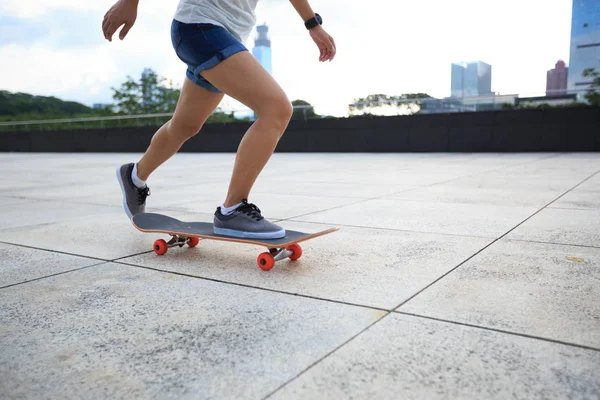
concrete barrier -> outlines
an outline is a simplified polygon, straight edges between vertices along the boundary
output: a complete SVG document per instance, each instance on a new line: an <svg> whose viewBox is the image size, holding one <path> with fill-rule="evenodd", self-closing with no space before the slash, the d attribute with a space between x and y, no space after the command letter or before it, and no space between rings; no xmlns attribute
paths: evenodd
<svg viewBox="0 0 600 400"><path fill-rule="evenodd" d="M291 121L277 148L276 152L530 152L553 151L600 151L600 107L535 109L384 117L368 117L333 119L318 119ZM0 151L7 152L144 152L157 128L153 125L135 128L29 132L0 132ZM194 137L183 145L181 152L235 152L244 133L249 128L250 123L229 123L225 124L208 124Z"/></svg>

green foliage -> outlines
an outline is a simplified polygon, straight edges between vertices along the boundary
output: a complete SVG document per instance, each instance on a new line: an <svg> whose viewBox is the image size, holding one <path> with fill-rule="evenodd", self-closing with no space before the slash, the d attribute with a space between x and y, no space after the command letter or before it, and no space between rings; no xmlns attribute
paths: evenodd
<svg viewBox="0 0 600 400"><path fill-rule="evenodd" d="M600 93L595 89L600 89L600 72L595 71L592 67L584 70L583 75L585 77L593 78L591 88L584 96L587 101L592 105L596 106L600 106Z"/></svg>
<svg viewBox="0 0 600 400"><path fill-rule="evenodd" d="M233 113L228 114L228 113L223 112L220 108L217 108L209 117L207 120L207 123L222 123L237 122L236 118L235 118Z"/></svg>
<svg viewBox="0 0 600 400"><path fill-rule="evenodd" d="M0 93L0 116L2 120L22 120L29 119L62 118L72 117L82 115L93 115L95 110L77 102L69 101L64 101L52 96L37 96L21 92L13 93L2 90Z"/></svg>
<svg viewBox="0 0 600 400"><path fill-rule="evenodd" d="M383 94L371 94L364 98L354 99L353 103L349 104L349 113L352 114L358 111L368 110L373 108L386 107L396 108L398 110L403 107L411 113L419 113L423 103L420 99L433 98L425 93L409 93L395 96Z"/></svg>
<svg viewBox="0 0 600 400"><path fill-rule="evenodd" d="M300 99L298 99L291 102L292 106L308 106L308 108L295 108L291 120L301 120L313 118L317 118L320 116L315 113L313 106L309 103Z"/></svg>
<svg viewBox="0 0 600 400"><path fill-rule="evenodd" d="M113 97L115 101L114 108L116 112L133 115L138 114L167 113L174 112L180 93L180 89L173 88L173 83L165 78L159 77L152 69L145 69L142 73L139 82L128 76L126 81L122 83L120 88L112 88L114 92Z"/></svg>

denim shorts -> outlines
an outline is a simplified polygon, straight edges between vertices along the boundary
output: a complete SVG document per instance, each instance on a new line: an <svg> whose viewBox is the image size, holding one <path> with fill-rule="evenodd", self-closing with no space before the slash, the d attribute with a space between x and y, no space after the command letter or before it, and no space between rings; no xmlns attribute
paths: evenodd
<svg viewBox="0 0 600 400"><path fill-rule="evenodd" d="M200 75L201 71L212 68L225 59L238 52L248 50L243 44L224 28L216 25L201 23L196 23L188 24L173 20L171 27L171 38L173 47L179 59L187 64L186 76L197 85L209 91L217 93L222 92Z"/></svg>

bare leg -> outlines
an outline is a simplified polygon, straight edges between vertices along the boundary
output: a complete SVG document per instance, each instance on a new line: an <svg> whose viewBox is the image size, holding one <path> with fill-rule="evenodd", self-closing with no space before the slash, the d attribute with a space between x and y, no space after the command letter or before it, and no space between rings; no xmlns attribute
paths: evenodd
<svg viewBox="0 0 600 400"><path fill-rule="evenodd" d="M223 92L254 110L258 117L248 130L239 144L229 188L224 204L225 208L236 204L249 197L250 190L275 149L290 120L293 110L290 102L281 88L271 76L248 51L242 51L228 58L213 68L200 73L204 77Z"/></svg>
<svg viewBox="0 0 600 400"><path fill-rule="evenodd" d="M210 92L196 85L186 77L177 106L172 119L165 123L154 135L146 152L137 164L137 175L142 180L147 180L151 173L176 153L187 140L199 132L203 124L215 109L223 98L224 94Z"/></svg>

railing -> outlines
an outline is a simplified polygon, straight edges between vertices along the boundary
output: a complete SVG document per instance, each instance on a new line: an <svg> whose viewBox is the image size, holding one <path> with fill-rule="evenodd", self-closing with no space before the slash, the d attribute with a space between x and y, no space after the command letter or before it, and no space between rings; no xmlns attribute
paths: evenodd
<svg viewBox="0 0 600 400"><path fill-rule="evenodd" d="M173 113L159 113L155 114L123 115L114 116L96 117L56 119L0 122L0 131L8 131L55 130L59 129L63 130L84 129L136 127L152 125L153 126L159 126L171 119ZM219 111L222 113L233 116L238 119L246 118L251 120L255 119L253 111L245 110L236 110L232 111ZM302 110L303 118L307 120L308 116L307 111L314 107L310 106L305 105L301 106L293 106L294 110Z"/></svg>
<svg viewBox="0 0 600 400"><path fill-rule="evenodd" d="M435 98L407 99L395 99L392 104L380 103L377 108L370 104L369 110L357 110L350 113L351 116L368 112L390 115L410 114L412 110L390 109L390 105L396 106L403 104L411 105L418 103L419 112L423 114L455 112L473 112L508 108L517 106L526 107L536 107L544 104L555 105L563 105L583 101L583 95L590 89L578 89L580 90L559 91L549 96L545 93L517 94L510 94L506 95L494 94L488 96ZM159 114L126 115L99 117L75 118L0 122L0 132L5 131L60 130L110 128L136 127L149 125L158 126L166 122L172 117L173 113L161 113ZM237 119L255 120L254 113L250 110L220 110L220 112L233 116ZM302 110L304 120L308 119L308 111L313 106L293 106L294 110ZM392 113L385 114L386 109Z"/></svg>

